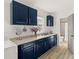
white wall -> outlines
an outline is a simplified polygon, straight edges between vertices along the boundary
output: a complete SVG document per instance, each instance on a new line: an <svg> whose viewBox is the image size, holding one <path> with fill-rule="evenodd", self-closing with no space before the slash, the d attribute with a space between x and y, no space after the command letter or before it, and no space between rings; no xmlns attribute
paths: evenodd
<svg viewBox="0 0 79 59"><path fill-rule="evenodd" d="M43 10L38 8L39 7L36 7L30 3L25 0L16 0L24 4L34 8L38 10L38 16L43 17L44 23L44 25L41 31L44 32L46 32L50 30L50 29L54 32L52 33L57 33L58 35L58 39L60 35L60 20L57 16L57 13L49 13ZM10 20L10 6L11 0L5 0L4 5L5 3L5 11L4 9L5 13L5 18L4 22L5 24L4 25L5 27L4 31L5 35L5 39L9 39L15 37L17 37L16 32L17 27L18 28L22 30L24 26L25 28L26 26L27 32L22 32L21 36L27 35L31 35L34 34L30 31L29 27L30 28L34 26L28 26L20 25L22 26L16 25L11 25L10 22L11 18ZM50 14L54 16L54 26L52 27L47 27L46 24L46 15L47 15Z"/></svg>
<svg viewBox="0 0 79 59"><path fill-rule="evenodd" d="M58 38L58 43L59 45L60 35L60 19L57 15L56 13L55 25L55 29L54 27L55 31L56 34L57 32Z"/></svg>

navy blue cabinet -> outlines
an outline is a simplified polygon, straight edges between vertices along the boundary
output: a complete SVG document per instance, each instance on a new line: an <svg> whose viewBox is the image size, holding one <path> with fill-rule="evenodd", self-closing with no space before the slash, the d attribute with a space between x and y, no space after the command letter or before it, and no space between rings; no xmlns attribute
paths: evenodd
<svg viewBox="0 0 79 59"><path fill-rule="evenodd" d="M21 3L14 1L12 1L12 24L15 25L37 25L37 10L27 6Z"/></svg>
<svg viewBox="0 0 79 59"><path fill-rule="evenodd" d="M36 58L40 56L44 53L44 42L43 41L45 40L42 39L40 40L39 40L35 43L36 45L35 44L36 48L35 46L35 52Z"/></svg>
<svg viewBox="0 0 79 59"><path fill-rule="evenodd" d="M13 8L13 10L12 8L13 12L12 15L13 13L13 18L11 19L13 19L12 23L16 25L24 25L28 24L28 7L22 4L15 1L13 1L13 6L12 4Z"/></svg>
<svg viewBox="0 0 79 59"><path fill-rule="evenodd" d="M58 45L57 44L57 35L54 35L54 46Z"/></svg>
<svg viewBox="0 0 79 59"><path fill-rule="evenodd" d="M54 36L51 36L50 39L50 47L52 48L54 46L55 42Z"/></svg>
<svg viewBox="0 0 79 59"><path fill-rule="evenodd" d="M45 37L44 46L44 50L45 52L50 49L50 40L48 36L46 39Z"/></svg>
<svg viewBox="0 0 79 59"><path fill-rule="evenodd" d="M49 37L50 39L50 46L51 48L57 45L57 35L54 35Z"/></svg>
<svg viewBox="0 0 79 59"><path fill-rule="evenodd" d="M53 26L54 25L53 21L54 23L53 18L53 16L48 15L47 18L47 26Z"/></svg>
<svg viewBox="0 0 79 59"><path fill-rule="evenodd" d="M18 59L36 59L35 56L34 43L32 42L33 43L30 43L26 44L28 43L20 45L18 47Z"/></svg>
<svg viewBox="0 0 79 59"><path fill-rule="evenodd" d="M40 39L41 40L38 40L31 42L19 45L18 48L18 59L36 59L46 52L47 51L53 47L57 45L57 35L53 35L53 36L48 37Z"/></svg>
<svg viewBox="0 0 79 59"><path fill-rule="evenodd" d="M37 10L29 7L29 25L37 25Z"/></svg>

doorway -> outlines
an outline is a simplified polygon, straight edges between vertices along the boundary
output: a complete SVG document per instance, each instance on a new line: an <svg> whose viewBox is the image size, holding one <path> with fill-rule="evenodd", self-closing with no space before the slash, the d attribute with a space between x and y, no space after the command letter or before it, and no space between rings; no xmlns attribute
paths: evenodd
<svg viewBox="0 0 79 59"><path fill-rule="evenodd" d="M60 44L63 43L69 44L68 43L68 22L64 21L60 21Z"/></svg>

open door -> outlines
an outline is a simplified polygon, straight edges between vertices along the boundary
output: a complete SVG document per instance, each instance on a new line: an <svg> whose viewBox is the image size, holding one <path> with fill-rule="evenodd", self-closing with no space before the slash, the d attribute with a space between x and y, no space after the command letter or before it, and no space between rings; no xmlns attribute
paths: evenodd
<svg viewBox="0 0 79 59"><path fill-rule="evenodd" d="M74 53L74 14L72 14L72 15L68 17L68 47L70 51L70 52Z"/></svg>

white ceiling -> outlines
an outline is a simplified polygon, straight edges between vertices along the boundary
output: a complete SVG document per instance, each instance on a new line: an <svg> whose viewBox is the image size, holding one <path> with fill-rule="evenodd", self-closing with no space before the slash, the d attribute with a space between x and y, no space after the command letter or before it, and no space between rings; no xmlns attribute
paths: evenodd
<svg viewBox="0 0 79 59"><path fill-rule="evenodd" d="M55 12L59 14L57 15L61 18L67 17L68 16L74 12L74 0L26 0L29 2L35 5L35 6L40 8L46 11L51 12Z"/></svg>

